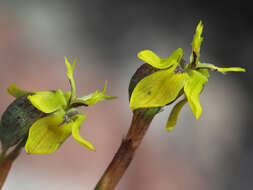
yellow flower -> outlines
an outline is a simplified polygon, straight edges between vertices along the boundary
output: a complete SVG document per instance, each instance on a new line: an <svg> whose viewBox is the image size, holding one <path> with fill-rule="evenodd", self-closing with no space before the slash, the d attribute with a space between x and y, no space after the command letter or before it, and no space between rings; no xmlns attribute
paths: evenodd
<svg viewBox="0 0 253 190"><path fill-rule="evenodd" d="M31 102L34 107L44 113L46 115L36 121L31 125L25 147L26 152L33 154L46 154L55 152L61 145L71 134L78 143L91 150L95 150L92 144L88 141L84 139L80 136L79 130L82 122L86 119L86 115L78 113L78 109L83 106L90 106L100 101L114 99L114 96L109 96L104 94L106 90L107 86L107 81L102 91L96 91L90 95L86 96L80 98L76 97L76 91L75 82L73 76L73 72L75 67L76 59L74 61L72 66L65 56L65 62L67 69L66 73L71 85L71 91L64 92L60 89L53 91L46 91L32 92L24 91L20 89L13 84L9 87L8 92L15 97L19 98L23 96L27 96L27 99Z"/></svg>
<svg viewBox="0 0 253 190"><path fill-rule="evenodd" d="M186 65L182 59L183 55L183 50L180 48L176 49L168 58L161 58L150 50L145 50L138 53L138 57L146 63L159 70L142 79L135 87L130 98L130 109L135 110L141 108L149 108L165 106L175 101L179 96L183 94L185 95L184 99L178 102L174 107L169 117L166 128L167 130L171 130L175 126L180 111L184 105L188 102L193 113L196 119L200 117L202 110L199 100L199 96L203 89L203 86L208 82L209 70L214 70L223 73L230 71L241 72L245 72L245 69L239 67L223 68L218 67L211 64L201 63L199 60L201 43L203 39L201 36L203 28L201 20L196 28L196 32L193 38L192 45L192 53L190 57L190 63Z"/></svg>

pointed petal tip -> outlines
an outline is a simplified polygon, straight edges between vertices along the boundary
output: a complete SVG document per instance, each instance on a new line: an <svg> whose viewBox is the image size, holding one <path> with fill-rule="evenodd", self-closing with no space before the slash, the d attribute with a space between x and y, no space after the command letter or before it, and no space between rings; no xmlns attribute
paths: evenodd
<svg viewBox="0 0 253 190"><path fill-rule="evenodd" d="M104 91L105 93L108 86L108 82L109 81L105 80L105 84L103 89L103 93Z"/></svg>
<svg viewBox="0 0 253 190"><path fill-rule="evenodd" d="M193 112L195 118L197 121L200 117L202 113L202 107L200 107L196 110L194 111L196 112Z"/></svg>
<svg viewBox="0 0 253 190"><path fill-rule="evenodd" d="M143 50L139 52L138 51L137 56L138 58L147 63L156 68L158 65L158 68L161 61L160 57L153 52L154 51L148 50Z"/></svg>
<svg viewBox="0 0 253 190"><path fill-rule="evenodd" d="M89 149L94 152L96 152L96 151L93 145L92 146L91 145Z"/></svg>
<svg viewBox="0 0 253 190"><path fill-rule="evenodd" d="M197 121L199 119L200 115L196 115L195 118Z"/></svg>
<svg viewBox="0 0 253 190"><path fill-rule="evenodd" d="M246 72L246 69L242 68L239 67L237 71L238 72Z"/></svg>
<svg viewBox="0 0 253 190"><path fill-rule="evenodd" d="M8 87L7 92L12 96L18 98L27 94L31 93L33 93L28 91L22 90L15 85L16 84L12 82L10 86Z"/></svg>
<svg viewBox="0 0 253 190"><path fill-rule="evenodd" d="M167 126L166 129L167 132L169 132L173 130L175 126Z"/></svg>

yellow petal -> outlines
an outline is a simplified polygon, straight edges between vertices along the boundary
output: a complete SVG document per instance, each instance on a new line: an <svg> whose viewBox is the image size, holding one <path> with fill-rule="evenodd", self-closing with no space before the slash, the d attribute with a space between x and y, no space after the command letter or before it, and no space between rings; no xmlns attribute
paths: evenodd
<svg viewBox="0 0 253 190"><path fill-rule="evenodd" d="M100 101L109 100L117 98L118 97L113 96L109 96L103 93L107 92L106 91L107 87L107 81L105 81L105 85L103 90L99 91L98 90L93 93L90 94L86 96L80 98L76 98L73 102L74 103L81 103L85 104L89 106L93 105Z"/></svg>
<svg viewBox="0 0 253 190"><path fill-rule="evenodd" d="M154 73L146 77L139 82L134 89L130 100L130 108L133 110L140 108L145 108L165 106L167 104L175 100L178 95L180 91L183 87L185 82L188 78L188 75L185 73L174 74L174 70L172 69L169 69L165 70L161 70Z"/></svg>
<svg viewBox="0 0 253 190"><path fill-rule="evenodd" d="M201 92L203 88L203 86L208 80L206 77L199 72L194 70L190 70L189 73L190 79L185 83L184 90L186 96L189 103L191 109L196 119L198 119L202 112L202 110L201 106L199 102L199 95Z"/></svg>
<svg viewBox="0 0 253 190"><path fill-rule="evenodd" d="M203 75L208 78L210 77L209 70L207 69L199 69L198 71Z"/></svg>
<svg viewBox="0 0 253 190"><path fill-rule="evenodd" d="M65 55L64 59L65 57L65 64L67 68L66 74L69 79L71 87L71 103L76 97L76 88L74 79L73 74L76 62L76 56L73 63L73 64L72 66Z"/></svg>
<svg viewBox="0 0 253 190"><path fill-rule="evenodd" d="M179 114L184 105L187 103L187 99L185 97L184 99L178 102L173 108L171 112L167 122L166 129L167 131L171 131L176 125Z"/></svg>
<svg viewBox="0 0 253 190"><path fill-rule="evenodd" d="M68 91L64 93L65 101L66 99L67 104L70 103L71 93L72 92Z"/></svg>
<svg viewBox="0 0 253 190"><path fill-rule="evenodd" d="M199 56L200 48L201 44L203 40L203 37L201 37L203 29L203 26L202 21L200 21L197 26L196 29L193 39L192 44L192 51L194 51L197 55L198 56Z"/></svg>
<svg viewBox="0 0 253 190"><path fill-rule="evenodd" d="M156 68L160 66L160 57L150 50L144 50L142 51L141 51L137 54L138 58L151 65L154 67L156 67Z"/></svg>
<svg viewBox="0 0 253 190"><path fill-rule="evenodd" d="M144 50L138 53L138 57L145 62L156 68L161 69L165 69L170 67L174 65L178 65L180 61L183 56L183 50L180 48L179 48L172 52L172 54L167 58L161 58L155 54L155 53L150 50Z"/></svg>
<svg viewBox="0 0 253 190"><path fill-rule="evenodd" d="M51 115L38 120L30 127L28 138L25 147L26 152L32 154L47 154L55 152L60 146L71 134L72 129L71 128L72 123L66 124L59 126L62 122L63 120L64 112L65 111L61 110Z"/></svg>
<svg viewBox="0 0 253 190"><path fill-rule="evenodd" d="M231 72L229 71L236 72L243 72L247 71L243 68L239 67L234 67L224 68L218 67L212 64L204 63L200 63L199 61L197 67L198 69L205 68L209 68L207 69L215 70L224 74L226 72Z"/></svg>
<svg viewBox="0 0 253 190"><path fill-rule="evenodd" d="M33 92L25 91L20 89L13 83L12 82L8 89L8 93L13 96L17 98L18 98L25 95L30 94Z"/></svg>
<svg viewBox="0 0 253 190"><path fill-rule="evenodd" d="M34 93L36 94L30 95L29 94L28 98L33 105L35 107L39 110L45 113L51 113L62 107L65 107L67 104L65 97L61 89L59 89L55 92L49 91L43 91Z"/></svg>
<svg viewBox="0 0 253 190"><path fill-rule="evenodd" d="M93 145L88 141L82 138L80 134L80 128L81 124L86 118L86 116L82 114L78 114L74 116L75 121L73 122L72 129L72 135L77 142L83 146L89 149L94 151L95 149Z"/></svg>

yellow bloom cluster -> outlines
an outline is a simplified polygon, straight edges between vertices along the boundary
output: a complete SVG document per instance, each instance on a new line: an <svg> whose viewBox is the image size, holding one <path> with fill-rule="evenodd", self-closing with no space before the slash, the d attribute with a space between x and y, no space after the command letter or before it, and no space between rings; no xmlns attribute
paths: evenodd
<svg viewBox="0 0 253 190"><path fill-rule="evenodd" d="M211 70L215 70L224 73L230 71L241 72L245 72L245 69L239 67L223 68L218 67L211 64L203 63L199 61L201 43L203 39L201 35L203 30L202 22L200 20L195 32L192 43L192 53L190 57L190 63L182 65L181 62L183 55L183 50L180 48L176 49L168 58L161 58L150 50L144 50L138 53L139 58L153 67L159 69L158 71L144 78L137 84L132 93L130 100L130 106L132 110L143 108L162 107L175 101L181 94L185 95L184 99L178 102L174 107L169 117L166 128L167 130L171 130L175 126L180 111L184 105L188 102L193 113L196 119L200 117L202 110L199 100L199 96L202 91L204 84L208 82L209 72ZM180 67L184 67L180 70L178 68Z"/></svg>
<svg viewBox="0 0 253 190"><path fill-rule="evenodd" d="M39 119L33 123L29 130L28 138L26 142L25 147L26 152L33 154L46 154L54 152L58 149L61 145L71 134L78 143L91 150L95 150L92 144L88 141L82 138L79 132L80 127L82 122L86 119L86 115L78 113L78 109L82 106L90 106L100 101L113 99L117 97L104 94L108 85L106 81L105 86L102 91L96 91L87 96L79 98L76 97L76 91L75 82L73 76L73 72L75 67L76 59L74 61L72 66L65 56L65 62L67 69L66 73L71 85L71 91L64 92L60 89L53 91L47 91L31 92L22 90L17 87L13 84L9 87L8 91L13 97L19 98L23 96L27 96L27 98L32 104L36 108L47 115Z"/></svg>

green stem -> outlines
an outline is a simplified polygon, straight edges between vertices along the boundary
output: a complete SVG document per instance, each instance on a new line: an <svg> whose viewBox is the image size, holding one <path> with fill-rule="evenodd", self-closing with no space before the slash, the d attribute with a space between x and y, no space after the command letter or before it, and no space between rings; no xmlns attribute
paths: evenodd
<svg viewBox="0 0 253 190"><path fill-rule="evenodd" d="M116 154L98 183L95 188L95 190L113 190L118 183L133 159L136 151L141 143L152 120L155 115L159 112L160 108L154 108L150 109L143 109L134 111L131 125L127 135L122 141L122 142Z"/></svg>

